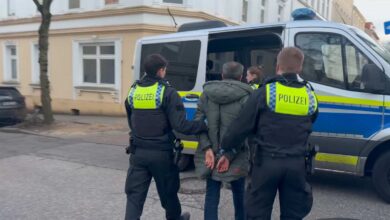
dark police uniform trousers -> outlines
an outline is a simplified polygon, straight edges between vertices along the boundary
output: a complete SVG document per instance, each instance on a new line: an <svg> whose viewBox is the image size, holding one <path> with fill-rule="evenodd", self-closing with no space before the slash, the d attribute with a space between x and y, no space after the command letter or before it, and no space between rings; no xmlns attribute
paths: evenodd
<svg viewBox="0 0 390 220"><path fill-rule="evenodd" d="M281 211L280 219L291 220L303 219L311 210L313 199L310 185L306 181L305 154L308 138L311 132L312 125L318 115L318 107L315 95L311 88L307 83L299 81L295 73L287 73L270 80L263 86L256 90L248 100L238 118L233 123L223 138L221 146L224 151L228 153L249 135L254 133L257 145L250 177L251 181L246 192L245 204L247 219L252 220L266 220L271 219L272 209L277 190L278 191Z"/></svg>
<svg viewBox="0 0 390 220"><path fill-rule="evenodd" d="M130 141L130 163L127 176L125 190L127 195L126 220L138 220L142 213L147 194L152 178L155 180L162 207L166 210L166 219L171 220L177 220L181 218L181 207L177 194L180 186L179 173L178 167L174 163L173 158L174 140L173 129L186 135L198 134L204 131L207 131L207 127L203 121L190 121L186 120L186 115L182 100L175 89L174 89L164 80L154 77L146 75L143 79L134 84L130 90L129 95L125 103L128 119L129 127L131 128Z"/></svg>
<svg viewBox="0 0 390 220"><path fill-rule="evenodd" d="M179 173L178 167L173 162L173 155L172 151L163 151L149 150L138 148L130 157L130 166L128 170L125 189L128 199L126 210L126 219L137 219L142 213L143 207L151 181L152 177L154 178L162 206L166 211L166 219L178 219L181 213L181 206L177 194L180 186Z"/></svg>
<svg viewBox="0 0 390 220"><path fill-rule="evenodd" d="M245 204L248 216L248 220L266 220L271 219L272 210L275 196L277 191L279 191L279 197L281 214L280 215L281 219L302 219L311 209L313 201L311 187L306 181L305 164L304 157L265 156L261 156L261 162L257 162L256 158L250 175L252 182L248 187L246 193L246 199ZM252 218L249 216L262 216Z"/></svg>

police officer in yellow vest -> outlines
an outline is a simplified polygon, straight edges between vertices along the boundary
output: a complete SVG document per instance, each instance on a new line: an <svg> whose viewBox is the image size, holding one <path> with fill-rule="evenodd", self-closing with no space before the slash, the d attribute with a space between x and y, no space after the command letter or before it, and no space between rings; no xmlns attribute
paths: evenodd
<svg viewBox="0 0 390 220"><path fill-rule="evenodd" d="M304 55L298 48L291 47L282 49L277 58L277 76L267 81L265 85L254 92L245 105L237 119L233 122L223 138L221 145L221 157L217 165L218 172L225 172L229 166L229 162L234 159L235 151L234 147L239 145L249 134L254 133L257 146L254 158L254 163L251 173L251 183L247 188L245 204L247 219L266 220L271 219L272 209L276 193L279 192L280 207L281 213L279 218L287 220L303 219L311 210L313 199L310 185L306 181L305 156L309 134L312 130L312 125L316 118L318 113L317 99L309 84L299 80L297 76L302 70Z"/></svg>
<svg viewBox="0 0 390 220"><path fill-rule="evenodd" d="M178 168L173 161L173 152L175 136L174 137L173 130L189 135L207 131L207 125L202 121L187 121L184 107L181 98L175 89L170 86L168 82L164 80L166 73L167 61L160 55L154 54L147 57L144 63L145 76L131 87L125 105L127 111L128 123L131 130L130 135L130 164L126 180L125 191L127 195L126 220L138 220L142 214L143 207L152 178L154 178L162 206L166 212L166 219L170 220L189 219L189 213L181 214L181 206L177 195L180 185L179 173Z"/></svg>

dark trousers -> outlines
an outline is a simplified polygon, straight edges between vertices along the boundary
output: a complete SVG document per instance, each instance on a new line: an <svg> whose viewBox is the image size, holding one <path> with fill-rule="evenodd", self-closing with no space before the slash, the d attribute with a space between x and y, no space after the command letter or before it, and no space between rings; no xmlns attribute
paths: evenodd
<svg viewBox="0 0 390 220"><path fill-rule="evenodd" d="M306 181L306 177L304 159L303 157L276 158L263 156L261 163L257 163L256 159L251 174L251 183L247 189L245 202L247 215L247 220L267 220L271 219L273 205L276 193L279 192L280 208L281 212L280 219L285 220L298 220L302 219L310 212L313 202L311 187Z"/></svg>
<svg viewBox="0 0 390 220"><path fill-rule="evenodd" d="M218 220L218 209L220 197L220 191L222 182L213 180L208 177L206 185L206 194L204 212L204 220ZM240 179L230 182L233 196L233 200L235 211L235 220L244 220L245 216L244 207L244 202L245 182L245 178L240 178Z"/></svg>
<svg viewBox="0 0 390 220"><path fill-rule="evenodd" d="M127 196L126 214L125 219L128 220L139 220L142 214L143 208L151 181L152 177L154 178L162 206L166 212L166 220L179 220L181 213L181 207L178 196L177 194L180 186L179 171L177 166L173 162L173 152L137 149L135 153L130 155L130 165L128 171L125 188Z"/></svg>

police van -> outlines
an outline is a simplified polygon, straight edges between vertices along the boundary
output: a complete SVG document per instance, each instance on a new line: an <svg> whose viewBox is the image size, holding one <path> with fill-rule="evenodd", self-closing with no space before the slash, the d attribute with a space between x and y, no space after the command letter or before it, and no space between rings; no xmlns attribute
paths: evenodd
<svg viewBox="0 0 390 220"><path fill-rule="evenodd" d="M208 81L221 79L222 64L233 60L241 63L247 68L253 65L262 65L268 75L275 74L276 57L281 48L292 46L300 48L305 54L303 71L300 76L311 83L318 97L320 114L314 126L314 130L309 141L320 146L320 151L316 157L316 169L347 173L359 176L371 176L375 187L379 194L385 201L390 202L390 54L362 31L352 26L317 20L303 20L283 23L264 24L203 29L142 38L137 42L135 54L134 66L135 80L143 76L142 61L148 54L158 53L162 55L170 62L167 69L167 78L171 85L178 90L183 99L188 119L192 119L195 113L198 99L202 92L202 85ZM197 148L196 137L181 135L185 148L182 163L183 169Z"/></svg>

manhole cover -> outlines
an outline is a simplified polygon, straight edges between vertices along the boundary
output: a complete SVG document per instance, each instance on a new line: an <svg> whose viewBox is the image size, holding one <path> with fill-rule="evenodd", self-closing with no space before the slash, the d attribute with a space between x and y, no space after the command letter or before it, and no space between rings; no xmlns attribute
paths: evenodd
<svg viewBox="0 0 390 220"><path fill-rule="evenodd" d="M181 179L181 188L179 189L179 193L184 194L204 194L205 192L206 182L196 177L187 177Z"/></svg>

